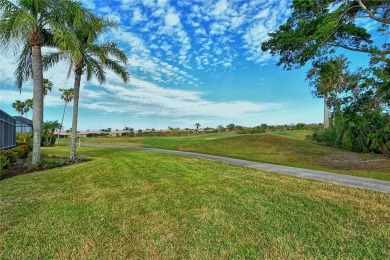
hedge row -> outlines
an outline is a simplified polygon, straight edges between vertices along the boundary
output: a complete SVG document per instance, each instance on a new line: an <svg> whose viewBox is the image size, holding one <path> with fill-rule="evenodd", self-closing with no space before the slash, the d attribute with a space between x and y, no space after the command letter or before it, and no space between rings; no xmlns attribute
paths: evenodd
<svg viewBox="0 0 390 260"><path fill-rule="evenodd" d="M8 168L9 167L19 159L21 158L25 158L28 154L30 150L30 146L26 144L22 145L20 145L16 147L6 150L1 150L0 153L0 175L3 171L3 170Z"/></svg>

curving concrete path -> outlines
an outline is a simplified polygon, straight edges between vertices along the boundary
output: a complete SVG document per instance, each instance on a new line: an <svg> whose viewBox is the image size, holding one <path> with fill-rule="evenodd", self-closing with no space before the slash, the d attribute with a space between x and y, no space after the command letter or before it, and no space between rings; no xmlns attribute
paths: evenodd
<svg viewBox="0 0 390 260"><path fill-rule="evenodd" d="M306 169L292 167L265 163L255 162L244 160L211 155L180 151L150 148L131 146L108 145L96 144L82 144L82 146L117 148L141 151L146 151L178 155L206 159L227 163L239 166L251 168L282 174L332 183L345 186L366 189L388 193L390 193L390 181L386 181L374 179L353 176L340 174L321 171Z"/></svg>

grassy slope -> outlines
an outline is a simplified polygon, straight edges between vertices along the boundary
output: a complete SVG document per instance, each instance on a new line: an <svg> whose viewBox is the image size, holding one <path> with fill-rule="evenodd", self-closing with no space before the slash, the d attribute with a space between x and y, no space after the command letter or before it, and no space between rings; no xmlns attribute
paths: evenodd
<svg viewBox="0 0 390 260"><path fill-rule="evenodd" d="M110 149L82 148L78 150L81 155L95 158L90 162L11 178L0 182L0 259L74 258L103 259L134 258L251 258L358 258L385 259L390 258L390 195L262 172L210 161L163 154ZM68 155L68 147L58 147L45 150L58 155Z"/></svg>
<svg viewBox="0 0 390 260"><path fill-rule="evenodd" d="M390 162L382 163L381 161L379 166L374 166L369 168L359 167L355 164L346 164L344 161L352 160L348 157L353 157L353 159L370 160L383 159L383 157L376 155L353 153L315 144L305 140L305 136L312 132L304 130L302 131L288 131L274 132L269 134L247 135L211 134L186 137L157 137L135 138L84 138L82 142L101 143L109 143L123 145L130 145L196 152L229 157L276 164L327 171L357 176L386 180L390 180Z"/></svg>

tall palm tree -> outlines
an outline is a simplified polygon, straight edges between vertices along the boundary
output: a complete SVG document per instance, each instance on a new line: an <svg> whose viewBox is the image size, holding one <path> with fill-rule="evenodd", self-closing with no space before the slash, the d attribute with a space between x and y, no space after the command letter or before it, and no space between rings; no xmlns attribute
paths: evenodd
<svg viewBox="0 0 390 260"><path fill-rule="evenodd" d="M89 82L94 75L101 84L106 81L105 68L111 69L116 74L120 76L125 83L129 80L129 74L119 62L126 64L127 58L124 52L119 49L116 44L112 42L100 43L97 42L99 35L115 25L114 24L85 10L86 17L85 22L80 29L74 27L73 34L76 36L72 38L65 38L60 40L61 44L59 46L62 56L68 59L71 65L69 71L73 69L75 77L74 85L73 112L71 140L70 160L76 159L76 140L80 86L82 75L86 72L86 77Z"/></svg>
<svg viewBox="0 0 390 260"><path fill-rule="evenodd" d="M65 102L64 107L62 118L60 126L61 127L58 132L58 138L57 143L59 143L60 133L60 132L63 127L64 116L65 114L67 103L70 103L73 99L74 93L74 89L72 88L68 89L64 89L60 88L59 90L62 92L61 97L61 99Z"/></svg>
<svg viewBox="0 0 390 260"><path fill-rule="evenodd" d="M56 1L46 0L17 0L13 1L7 0L0 0L0 42L2 47L6 49L23 45L22 51L18 59L18 67L15 73L16 74L17 84L20 89L24 80L31 78L33 79L33 130L34 141L32 157L32 164L39 164L40 158L41 135L43 120L43 75L42 54L41 50L44 45L53 44L53 37L57 33L66 34L65 22L72 16L74 21L73 25L79 25L82 18L82 14L79 3L68 0L60 0Z"/></svg>

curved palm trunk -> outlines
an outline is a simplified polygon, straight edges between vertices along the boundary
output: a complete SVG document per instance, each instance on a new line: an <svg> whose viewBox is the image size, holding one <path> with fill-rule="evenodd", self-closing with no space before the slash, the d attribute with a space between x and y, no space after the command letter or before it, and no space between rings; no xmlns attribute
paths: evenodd
<svg viewBox="0 0 390 260"><path fill-rule="evenodd" d="M60 125L62 129L63 125L63 124L65 112L66 110L67 102L65 102L63 113L61 123L61 125ZM57 144L59 144L60 135L61 129L59 129L57 141Z"/></svg>
<svg viewBox="0 0 390 260"><path fill-rule="evenodd" d="M70 159L71 160L75 160L76 158L76 138L77 130L78 110L79 96L82 70L78 68L76 68L75 78L74 87L74 97L73 102L74 100L73 109L72 127L71 138Z"/></svg>
<svg viewBox="0 0 390 260"><path fill-rule="evenodd" d="M32 164L35 165L39 164L40 158L41 136L42 127L43 121L43 77L41 55L41 47L33 46L32 49L32 58L33 80L33 139L33 143Z"/></svg>

